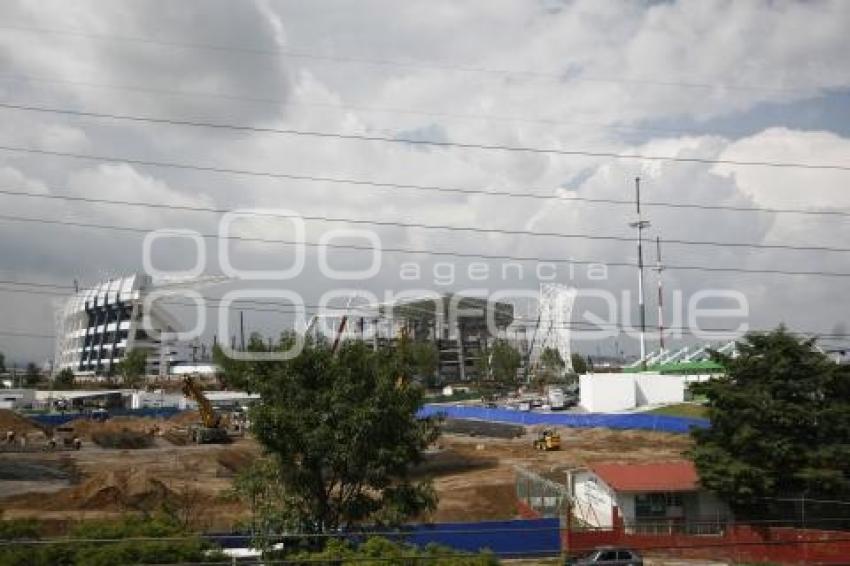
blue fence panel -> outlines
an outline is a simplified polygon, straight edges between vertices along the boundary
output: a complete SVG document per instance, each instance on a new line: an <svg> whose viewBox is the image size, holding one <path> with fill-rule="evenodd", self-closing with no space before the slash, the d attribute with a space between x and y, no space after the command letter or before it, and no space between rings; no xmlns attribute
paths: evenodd
<svg viewBox="0 0 850 566"><path fill-rule="evenodd" d="M164 407L160 408L124 409L110 409L109 412L110 417L121 416L148 417L153 418L169 418L181 412L181 409L174 407ZM79 418L88 418L88 413L72 412L64 413L26 415L32 420L42 425L53 427L58 426Z"/></svg>
<svg viewBox="0 0 850 566"><path fill-rule="evenodd" d="M379 536L398 542L402 541L422 548L432 543L457 550L475 553L487 549L501 557L535 557L557 555L561 550L560 529L560 521L556 517L545 519L531 519L475 522L471 523L444 523L411 525L396 531L380 531ZM220 533L205 535L207 539L224 548L250 548L250 534L244 533ZM355 543L365 540L365 536L361 534L342 534Z"/></svg>
<svg viewBox="0 0 850 566"><path fill-rule="evenodd" d="M642 413L614 414L590 413L586 414L570 413L539 413L531 411L521 411L493 408L465 406L427 405L419 411L420 416L431 416L442 413L450 418L461 419L471 419L527 425L544 425L583 428L636 429L676 433L688 433L692 427L708 428L708 420Z"/></svg>
<svg viewBox="0 0 850 566"><path fill-rule="evenodd" d="M422 547L432 543L462 551L477 552L484 549L488 549L500 557L527 557L557 555L560 551L560 520L556 518L542 519L495 521L472 523L443 523L431 525L419 525L412 527L412 533L404 539L410 543Z"/></svg>

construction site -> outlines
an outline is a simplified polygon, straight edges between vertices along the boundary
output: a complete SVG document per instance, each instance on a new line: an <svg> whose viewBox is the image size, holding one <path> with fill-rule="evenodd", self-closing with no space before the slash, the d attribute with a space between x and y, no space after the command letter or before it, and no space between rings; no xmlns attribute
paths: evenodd
<svg viewBox="0 0 850 566"><path fill-rule="evenodd" d="M82 443L80 449L48 449L46 441L52 431L10 411L0 411L0 428L15 431L17 439L27 438L27 451L5 446L0 453L0 502L3 519L33 518L43 521L58 532L74 521L164 510L176 514L198 531L234 530L248 516L248 507L233 494L233 478L262 452L250 435L230 435L225 443L192 443L186 431L199 421L199 414L190 410L167 419L116 417L104 422L77 420L68 423ZM425 463L415 471L420 478L432 478L440 499L436 513L421 520L444 522L507 519L519 516L515 487L516 469L521 466L553 477L594 460L647 461L665 457L677 458L691 445L687 436L664 433L597 429L558 429L563 450L551 451L539 450L533 445L540 429L493 423L462 421L447 421L444 434L428 452ZM124 446L109 447L103 445L114 440L129 439Z"/></svg>

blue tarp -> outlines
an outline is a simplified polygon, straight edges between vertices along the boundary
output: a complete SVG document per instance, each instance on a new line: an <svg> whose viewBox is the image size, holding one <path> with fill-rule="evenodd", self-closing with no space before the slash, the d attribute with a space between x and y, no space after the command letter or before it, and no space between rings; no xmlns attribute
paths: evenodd
<svg viewBox="0 0 850 566"><path fill-rule="evenodd" d="M467 406L434 405L428 404L419 411L419 416L431 416L443 412L448 418L481 420L526 425L546 425L579 428L602 428L650 430L677 433L687 433L693 427L704 428L708 426L708 420L643 413L611 414L591 413L587 414L573 413L547 413ZM110 416L133 416L159 418L169 418L182 411L174 407L126 409L114 409L109 411ZM70 412L63 414L45 414L29 415L32 419L41 424L49 426L57 426L78 418L87 418L85 413Z"/></svg>
<svg viewBox="0 0 850 566"><path fill-rule="evenodd" d="M579 428L600 428L649 430L676 433L687 433L692 427L708 428L708 420L643 413L613 414L591 413L586 414L572 413L547 413L467 406L427 405L419 411L420 416L430 416L441 413L450 418L459 419L470 419L526 425L546 425Z"/></svg>
<svg viewBox="0 0 850 566"><path fill-rule="evenodd" d="M421 548L429 544L436 544L462 551L475 552L486 549L501 557L528 557L557 555L560 551L560 521L556 518L491 521L468 523L444 523L411 525L395 531L380 531L377 535L395 541L403 541ZM204 537L224 548L245 548L250 546L250 535L243 533L235 534L212 534ZM365 536L359 534L340 534L354 541L363 540Z"/></svg>
<svg viewBox="0 0 850 566"><path fill-rule="evenodd" d="M124 409L109 409L109 417L122 416L149 417L154 418L169 418L182 411L175 407L164 407L162 408ZM88 418L88 414L77 412L66 412L66 413L26 415L30 418L40 424L52 427L61 425L72 420L80 418Z"/></svg>
<svg viewBox="0 0 850 566"><path fill-rule="evenodd" d="M431 543L471 552L488 549L500 557L546 556L560 553L560 520L556 518L545 519L490 521L474 523L444 523L432 525L418 525L412 528L413 533L405 537L406 541L421 547Z"/></svg>

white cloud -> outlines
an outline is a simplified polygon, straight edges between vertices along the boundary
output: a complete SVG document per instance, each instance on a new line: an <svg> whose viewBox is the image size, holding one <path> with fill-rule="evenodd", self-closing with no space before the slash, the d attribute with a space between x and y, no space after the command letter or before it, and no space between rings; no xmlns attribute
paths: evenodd
<svg viewBox="0 0 850 566"><path fill-rule="evenodd" d="M0 9L4 22L27 27L83 30L83 34L150 38L155 41L255 48L271 52L253 53L18 31L0 35L0 59L9 73L46 78L54 82L1 80L4 99L88 110L249 124L272 128L369 133L436 132L462 142L725 159L850 163L850 140L835 133L796 131L782 124L739 140L698 133L676 136L659 131L618 129L747 112L767 102L784 103L850 88L848 9L840 2L697 2L635 3L579 1L562 4L491 1L467 4L425 2L303 3L149 2L100 1L58 2L6 2ZM208 166L417 185L556 194L559 186L580 197L632 199L634 176L643 177L646 200L775 207L847 207L846 172L629 160L428 147L63 117L3 110L2 143ZM632 207L504 198L111 164L0 152L0 181L32 191L221 208L251 206L294 209L306 214L422 223L628 236ZM1 223L4 266L21 278L92 279L92 275L132 269L141 262L139 240L102 232ZM768 325L783 319L817 329L846 318L840 281L670 271L669 287L732 286L749 293L755 323ZM653 226L667 239L823 243L848 241L848 231L838 220L648 207ZM384 227L378 230L387 246L476 253L630 261L634 254L631 243L442 232ZM102 223L215 230L214 217L193 212L88 205L0 196L6 213ZM850 271L845 255L667 245L669 263ZM0 301L13 307L18 321L40 320L41 299L5 293ZM288 253L285 247L248 246L251 263L277 262ZM398 256L386 256L387 271L369 284L376 290L397 285ZM31 343L0 338L0 349L34 355L49 351ZM612 269L611 288L632 289L634 273ZM309 294L329 285L313 272L295 286ZM277 49L348 59L348 63L274 53ZM308 223L308 238L313 241L335 224ZM410 62L406 65L353 63L365 59ZM526 74L491 72L500 69L530 71Z"/></svg>

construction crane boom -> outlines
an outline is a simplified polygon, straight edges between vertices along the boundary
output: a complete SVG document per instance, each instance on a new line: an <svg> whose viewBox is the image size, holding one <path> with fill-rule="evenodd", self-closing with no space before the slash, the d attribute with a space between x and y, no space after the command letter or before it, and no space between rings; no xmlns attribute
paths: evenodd
<svg viewBox="0 0 850 566"><path fill-rule="evenodd" d="M197 403L203 426L209 428L218 428L221 420L221 417L214 410L210 402L190 376L187 376L184 380L182 391L185 396L193 399Z"/></svg>

